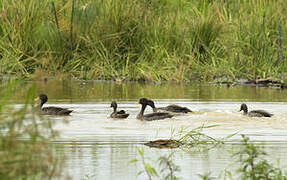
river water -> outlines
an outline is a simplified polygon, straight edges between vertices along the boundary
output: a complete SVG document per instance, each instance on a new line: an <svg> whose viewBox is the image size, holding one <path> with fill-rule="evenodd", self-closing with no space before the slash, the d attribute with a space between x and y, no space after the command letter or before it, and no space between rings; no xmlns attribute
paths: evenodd
<svg viewBox="0 0 287 180"><path fill-rule="evenodd" d="M161 156L167 156L173 152L173 163L179 166L180 172L175 173L177 177L184 179L200 179L198 175L211 172L211 176L222 180L225 176L217 177L226 170L235 173L239 166L237 159L231 155L240 149L241 134L247 135L251 141L260 145L269 155L270 162L274 162L280 157L282 167L287 166L287 102L287 91L278 89L235 86L230 87L204 84L148 83L138 83L132 82L118 84L114 82L88 81L64 81L48 80L47 82L41 81L24 83L24 88L19 91L19 100L24 94L27 86L37 83L37 93L44 93L48 95L50 101L44 106L56 106L65 107L73 110L71 116L66 117L49 116L56 122L54 128L60 132L59 138L54 142L63 144L61 150L67 155L63 173L63 177L71 179L148 179L145 173L138 175L138 173L144 169L141 161L134 163L129 162L134 159L141 159L137 148L143 148L146 162L150 163L158 170L157 159ZM204 133L215 138L222 138L237 132L238 134L229 139L227 143L208 150L204 150L196 148L184 149L155 149L143 145L146 141L175 136L180 129L192 129L204 125L219 125L213 128L203 129ZM191 109L194 113L175 117L170 119L150 122L143 122L135 118L141 108L136 102L143 97L153 99L157 107L175 104L185 106ZM247 104L250 110L263 109L274 114L273 118L248 118L238 111L242 102ZM126 110L131 115L126 119L120 120L109 118L111 111L110 104L112 100L116 100L120 109ZM145 113L152 112L148 107Z"/></svg>

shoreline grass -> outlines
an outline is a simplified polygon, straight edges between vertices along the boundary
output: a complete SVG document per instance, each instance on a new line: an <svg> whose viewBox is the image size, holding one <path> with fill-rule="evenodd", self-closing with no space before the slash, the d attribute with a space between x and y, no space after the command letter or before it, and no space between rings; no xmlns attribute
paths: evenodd
<svg viewBox="0 0 287 180"><path fill-rule="evenodd" d="M61 74L66 74L70 77L85 79L171 81L190 81L199 80L208 81L219 77L240 78L263 78L272 77L287 80L286 73L287 67L285 62L286 50L286 4L283 0L251 1L207 1L167 0L161 1L137 0L77 1L42 1L28 0L18 2L8 0L0 3L1 12L0 39L0 74L31 78L36 73L43 72L50 75Z"/></svg>

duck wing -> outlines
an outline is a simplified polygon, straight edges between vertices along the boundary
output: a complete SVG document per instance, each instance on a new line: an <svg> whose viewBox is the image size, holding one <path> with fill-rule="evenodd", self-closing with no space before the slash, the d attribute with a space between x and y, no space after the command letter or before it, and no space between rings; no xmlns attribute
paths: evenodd
<svg viewBox="0 0 287 180"><path fill-rule="evenodd" d="M164 119L173 117L174 115L167 113L162 112L159 112L155 113L147 114L143 115L143 120L149 121L156 120Z"/></svg>
<svg viewBox="0 0 287 180"><path fill-rule="evenodd" d="M165 107L157 108L159 109L172 112L179 113L185 113L192 112L189 108L180 106L173 104L171 105L169 105Z"/></svg>
<svg viewBox="0 0 287 180"><path fill-rule="evenodd" d="M126 118L130 115L128 114L124 113L126 114L113 113L109 116L112 118L120 118L121 119Z"/></svg>
<svg viewBox="0 0 287 180"><path fill-rule="evenodd" d="M69 110L65 108L57 107L49 106L51 107L46 107L42 108L42 113L48 115L69 115L72 111L73 110Z"/></svg>
<svg viewBox="0 0 287 180"><path fill-rule="evenodd" d="M122 118L120 119L126 118L130 115L128 114L117 114L116 113L115 118Z"/></svg>
<svg viewBox="0 0 287 180"><path fill-rule="evenodd" d="M119 110L121 111L117 111L117 114L125 114L127 113L123 110Z"/></svg>
<svg viewBox="0 0 287 180"><path fill-rule="evenodd" d="M254 117L270 117L274 115L264 110L252 110L254 111L250 111L248 114L249 116Z"/></svg>

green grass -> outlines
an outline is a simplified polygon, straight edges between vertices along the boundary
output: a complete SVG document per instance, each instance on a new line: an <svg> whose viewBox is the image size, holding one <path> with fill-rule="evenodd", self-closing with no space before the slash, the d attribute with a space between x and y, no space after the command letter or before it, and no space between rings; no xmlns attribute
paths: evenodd
<svg viewBox="0 0 287 180"><path fill-rule="evenodd" d="M177 81L210 80L214 78L225 76L232 78L279 77L285 81L286 77L281 75L287 70L285 60L279 58L281 52L286 56L286 15L286 4L283 0L249 1L239 1L227 0L211 1L165 0L161 1L139 0L109 0L103 1L81 0L65 1L61 0L47 1L26 0L19 3L13 0L8 0L0 3L2 11L0 29L0 74L11 74L21 77L29 77L36 72L45 72L51 75L58 73L67 74L72 77L88 79L117 79L126 80ZM282 50L279 45L279 19L281 24L282 34Z"/></svg>

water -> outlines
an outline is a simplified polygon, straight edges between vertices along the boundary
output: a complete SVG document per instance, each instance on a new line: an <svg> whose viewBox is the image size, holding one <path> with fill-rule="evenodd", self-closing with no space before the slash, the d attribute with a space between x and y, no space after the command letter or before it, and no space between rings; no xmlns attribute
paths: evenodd
<svg viewBox="0 0 287 180"><path fill-rule="evenodd" d="M235 172L238 167L238 162L230 155L240 149L240 134L246 134L254 142L264 146L264 150L270 155L270 159L273 163L277 158L281 158L281 165L287 165L286 149L287 145L286 135L287 121L287 91L278 89L247 87L230 87L194 84L151 84L129 83L117 84L113 82L100 82L62 81L50 80L46 82L25 82L12 102L21 103L28 88L33 83L37 83L37 93L46 93L50 99L45 106L57 106L64 107L74 110L71 116L65 117L50 116L51 119L56 121L55 128L60 131L60 137L54 141L64 145L59 151L64 151L67 156L63 174L73 179L148 179L144 174L136 176L143 168L141 161L130 165L129 162L135 158L140 159L137 149L143 147L146 159L157 168L156 163L159 156L174 153L173 162L180 167L181 172L176 175L185 179L199 179L199 175L210 171L215 178L225 169ZM238 132L236 136L232 137L229 142L208 151L199 151L195 149L186 150L178 149L156 149L143 146L144 142L161 138L170 138L176 132L183 128L193 129L203 124L220 126L207 129L202 132L216 138L223 138L230 134ZM135 104L140 97L145 97L153 99L158 107L174 104L185 106L191 108L195 113L176 117L167 120L148 122L142 122L135 118L140 109L139 105ZM263 109L276 115L271 118L249 118L237 112L242 102L247 103L249 109ZM108 117L112 110L109 106L112 100L116 100L120 109L126 110L131 115L126 119L122 120L112 119ZM151 112L151 109L147 109L146 113Z"/></svg>

